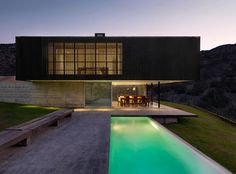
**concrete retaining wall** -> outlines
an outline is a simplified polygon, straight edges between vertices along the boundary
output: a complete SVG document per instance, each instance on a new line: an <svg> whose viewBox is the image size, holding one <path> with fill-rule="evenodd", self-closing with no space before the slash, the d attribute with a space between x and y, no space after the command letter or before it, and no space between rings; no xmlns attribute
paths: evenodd
<svg viewBox="0 0 236 174"><path fill-rule="evenodd" d="M8 82L4 82L0 82L0 101L3 102L38 105L46 106L69 107L85 107L84 82L36 82L18 81Z"/></svg>

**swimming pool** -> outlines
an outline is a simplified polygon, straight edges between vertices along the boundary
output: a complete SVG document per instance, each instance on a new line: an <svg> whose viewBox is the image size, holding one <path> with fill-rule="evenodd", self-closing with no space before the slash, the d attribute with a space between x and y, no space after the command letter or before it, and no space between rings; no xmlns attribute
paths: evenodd
<svg viewBox="0 0 236 174"><path fill-rule="evenodd" d="M208 174L231 173L186 143L178 137L159 124L147 117L112 117L111 120L110 154L109 163L109 174Z"/></svg>

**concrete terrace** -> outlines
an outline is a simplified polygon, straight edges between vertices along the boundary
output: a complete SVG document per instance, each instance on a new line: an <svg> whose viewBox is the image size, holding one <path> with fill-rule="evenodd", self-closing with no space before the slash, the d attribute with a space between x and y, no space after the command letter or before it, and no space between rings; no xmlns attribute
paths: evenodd
<svg viewBox="0 0 236 174"><path fill-rule="evenodd" d="M10 147L0 153L0 173L15 174L15 173L22 174L40 173L57 174L65 174L63 173L72 174L104 174L108 173L109 159L109 149L110 127L110 115L151 115L162 116L191 117L196 115L162 105L159 110L156 106L147 108L141 107L136 108L128 107L121 108L116 106L111 108L87 108L75 109L72 118L65 119L59 127L50 127L44 130L33 138L30 145L26 147Z"/></svg>
<svg viewBox="0 0 236 174"><path fill-rule="evenodd" d="M93 107L79 108L74 110L74 111L79 112L104 112L104 114L113 115L130 115L141 116L146 115L146 116L165 117L169 117L171 116L179 118L180 117L196 117L196 115L191 113L187 112L177 109L164 105L160 105L160 107L159 109L157 103L155 103L151 106L149 107L137 106L139 107L133 106L128 106L130 107L125 106L121 107L116 104L118 103L113 102L112 107Z"/></svg>

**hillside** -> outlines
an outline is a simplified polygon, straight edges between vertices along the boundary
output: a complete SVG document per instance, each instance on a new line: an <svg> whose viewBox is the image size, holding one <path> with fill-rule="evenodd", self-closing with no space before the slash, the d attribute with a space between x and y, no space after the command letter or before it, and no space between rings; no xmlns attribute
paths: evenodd
<svg viewBox="0 0 236 174"><path fill-rule="evenodd" d="M162 93L161 98L165 100L176 102L184 103L198 106L209 110L219 114L232 120L236 121L236 44L232 44L230 45L224 45L220 46L208 51L201 51L200 66L200 80L195 82L189 82L180 84L162 85L161 91Z"/></svg>
<svg viewBox="0 0 236 174"><path fill-rule="evenodd" d="M0 44L0 76L10 76L15 75L15 71L16 67L15 62L16 62L15 55L16 50L15 48L15 44Z"/></svg>

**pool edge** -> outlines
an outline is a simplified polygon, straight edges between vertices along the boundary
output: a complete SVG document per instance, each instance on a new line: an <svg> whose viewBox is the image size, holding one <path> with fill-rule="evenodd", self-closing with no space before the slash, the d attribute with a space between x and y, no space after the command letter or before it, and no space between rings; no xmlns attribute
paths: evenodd
<svg viewBox="0 0 236 174"><path fill-rule="evenodd" d="M214 165L216 165L214 166L218 168L221 173L228 174L233 174L233 173L223 166L205 154L198 149L196 148L192 145L179 136L168 129L159 123L154 119L150 117L148 117L152 122L158 126L162 127L164 129L169 133L176 138L182 143L184 144L189 148L196 154L198 153L208 160Z"/></svg>

